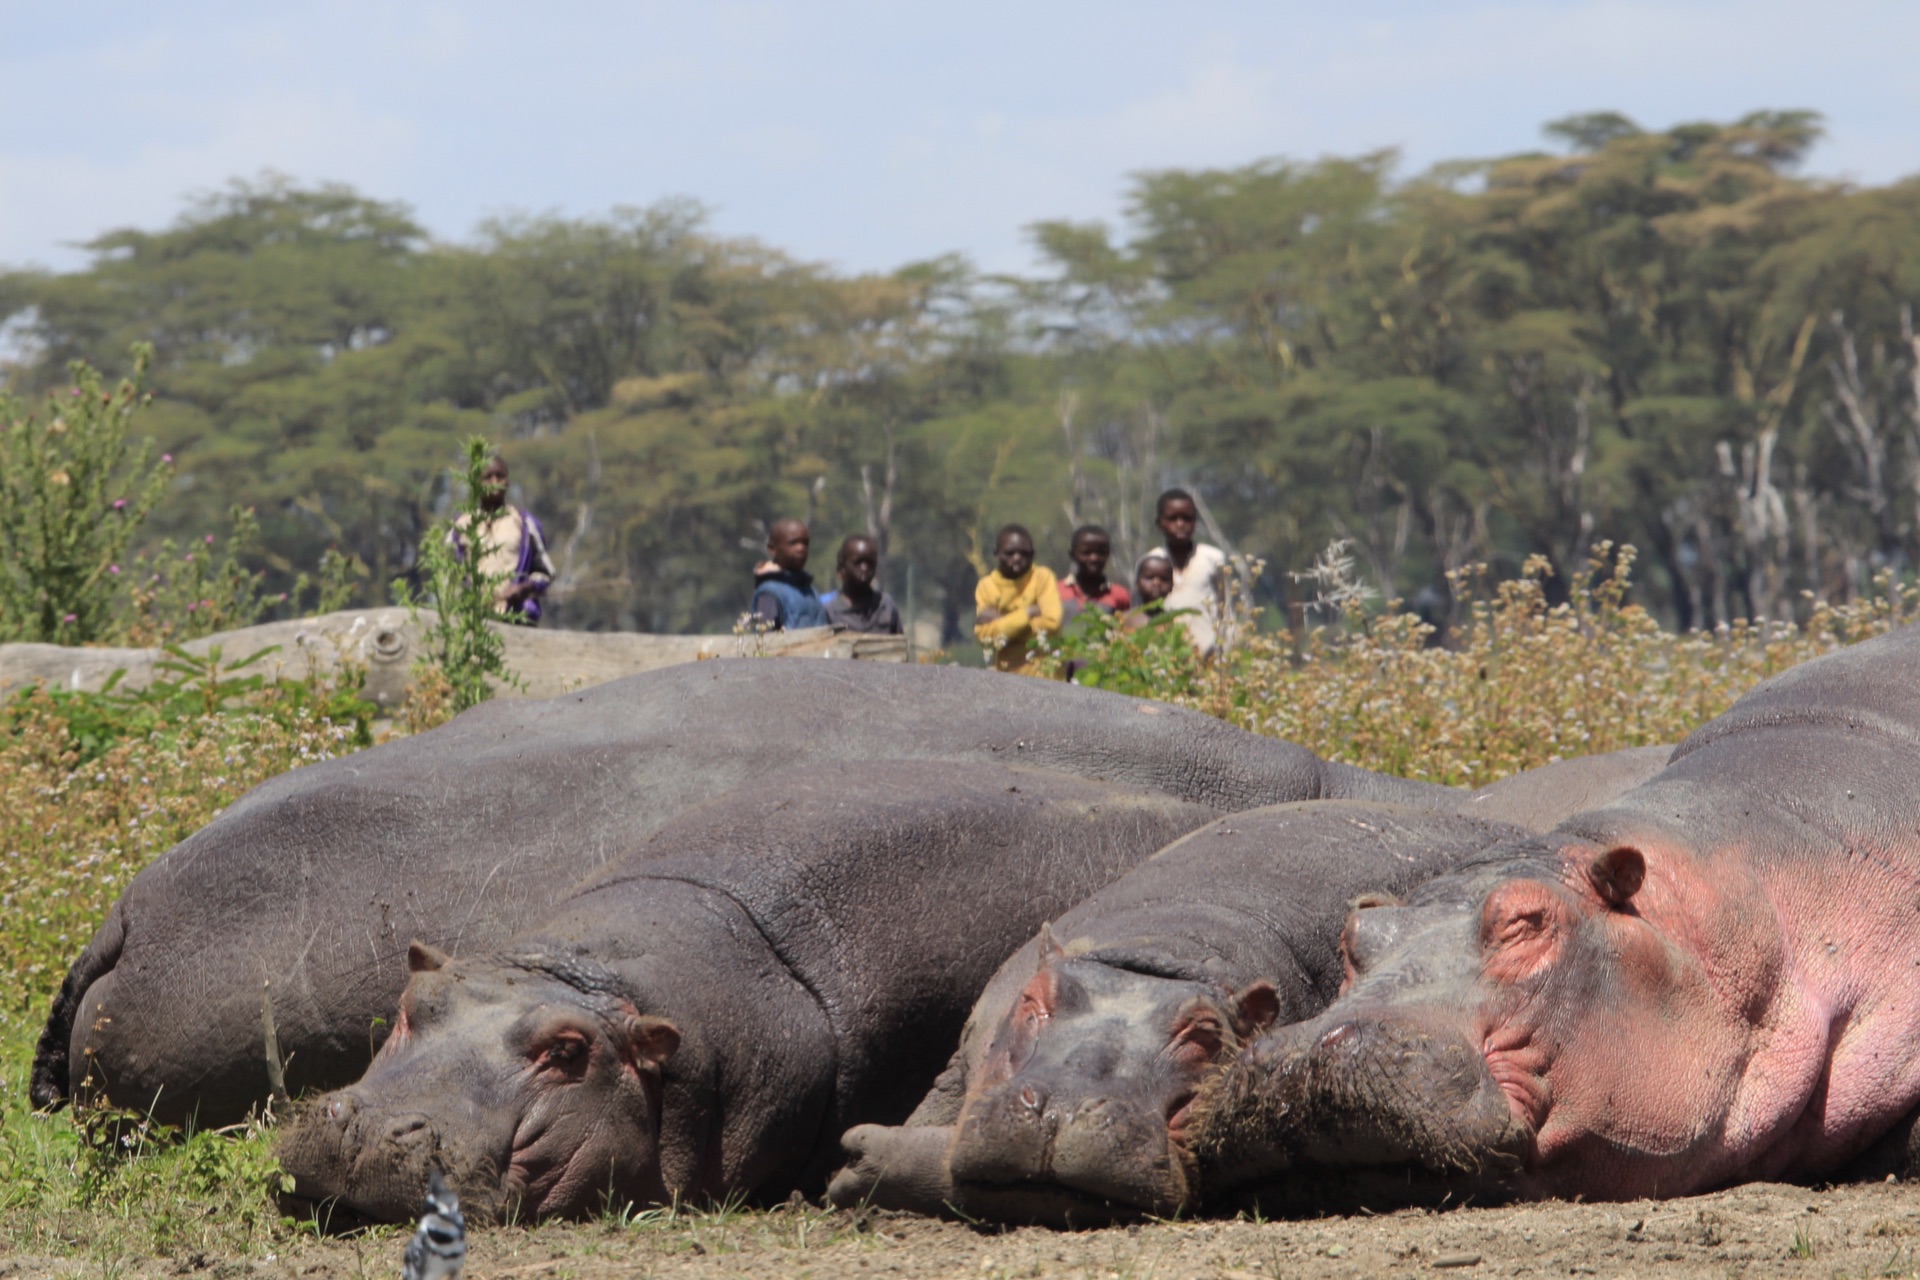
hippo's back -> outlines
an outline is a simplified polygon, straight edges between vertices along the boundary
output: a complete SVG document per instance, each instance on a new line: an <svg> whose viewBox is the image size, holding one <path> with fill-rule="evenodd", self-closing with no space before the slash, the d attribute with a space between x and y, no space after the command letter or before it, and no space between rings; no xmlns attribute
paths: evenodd
<svg viewBox="0 0 1920 1280"><path fill-rule="evenodd" d="M556 699L488 702L429 733L295 771L265 783L137 876L71 970L39 1044L32 1090L37 1105L55 1104L81 1083L78 1066L90 1061L111 1099L177 1121L196 1111L201 1123L229 1123L266 1094L263 1018L269 998L290 1087L326 1087L352 1078L365 1064L405 981L404 948L414 938L457 952L495 946L541 917L578 879L626 853L676 813L799 764L832 760L903 759L997 762L1067 773L1224 810L1322 794L1329 782L1319 758L1292 744L1256 737L1196 713L1081 688L960 669L799 660L721 660L645 673ZM1409 794L1447 794L1407 782Z"/></svg>

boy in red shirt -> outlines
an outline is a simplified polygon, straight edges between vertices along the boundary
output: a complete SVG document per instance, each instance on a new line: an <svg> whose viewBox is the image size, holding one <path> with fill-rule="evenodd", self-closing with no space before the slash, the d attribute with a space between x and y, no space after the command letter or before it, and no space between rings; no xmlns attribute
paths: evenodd
<svg viewBox="0 0 1920 1280"><path fill-rule="evenodd" d="M1132 596L1126 585L1108 581L1105 571L1111 555L1111 539L1103 527L1089 524L1075 530L1070 541L1070 557L1074 565L1073 572L1058 584L1065 620L1068 621L1089 606L1116 613L1124 612L1132 607Z"/></svg>

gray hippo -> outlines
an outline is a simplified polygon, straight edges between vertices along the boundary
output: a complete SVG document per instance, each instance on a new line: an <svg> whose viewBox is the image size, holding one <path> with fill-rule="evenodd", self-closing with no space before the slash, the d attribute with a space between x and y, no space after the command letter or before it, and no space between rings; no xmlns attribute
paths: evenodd
<svg viewBox="0 0 1920 1280"><path fill-rule="evenodd" d="M903 1128L855 1127L842 1140L854 1162L834 1177L828 1196L837 1204L954 1212L973 1218L1086 1226L1118 1216L1174 1213L1190 1207L1198 1190L1184 1142L1192 1097L1212 1067L1273 1024L1304 1020L1328 1006L1344 976L1337 934L1357 894L1403 891L1479 850L1526 834L1514 825L1389 805L1330 801L1267 807L1218 820L1174 844L1069 911L1000 968L974 1007L954 1061Z"/></svg>
<svg viewBox="0 0 1920 1280"><path fill-rule="evenodd" d="M1047 920L1214 816L1211 810L1152 792L1029 769L944 762L850 762L790 770L682 815L650 836L634 856L579 886L540 923L498 949L451 959L417 944L394 1030L359 1083L313 1100L279 1146L297 1196L386 1221L408 1217L432 1168L444 1169L470 1212L573 1216L627 1203L774 1197L822 1185L847 1125L902 1120L937 1075L975 996L1003 959Z"/></svg>
<svg viewBox="0 0 1920 1280"><path fill-rule="evenodd" d="M1607 805L1657 775L1668 763L1674 749L1671 744L1627 749L1558 761L1516 774L1475 791L1462 806L1462 811L1491 821L1508 822L1541 833L1576 814Z"/></svg>
<svg viewBox="0 0 1920 1280"><path fill-rule="evenodd" d="M405 983L408 940L468 953L499 944L542 918L576 880L631 850L676 813L799 763L870 758L1002 762L1086 777L1227 811L1289 800L1352 796L1452 806L1461 793L1324 762L1300 746L1243 733L1205 715L1073 686L955 668L738 658L649 672L550 700L485 703L436 731L298 770L265 783L137 875L71 968L38 1044L30 1092L36 1107L56 1106L75 1093L149 1113L164 1123L230 1124L269 1096L265 1022L272 1021L289 1090L338 1087L364 1071Z"/></svg>
<svg viewBox="0 0 1920 1280"><path fill-rule="evenodd" d="M1208 1195L1261 1186L1273 1202L1519 1195L1613 1199L1683 1195L1746 1179L1818 1179L1836 1172L1920 1105L1920 627L1909 627L1799 666L1764 683L1682 743L1663 772L1611 805L1571 818L1545 836L1503 842L1404 896L1363 901L1345 927L1342 944L1351 976L1340 998L1317 1018L1265 1034L1205 1084L1190 1127Z"/></svg>

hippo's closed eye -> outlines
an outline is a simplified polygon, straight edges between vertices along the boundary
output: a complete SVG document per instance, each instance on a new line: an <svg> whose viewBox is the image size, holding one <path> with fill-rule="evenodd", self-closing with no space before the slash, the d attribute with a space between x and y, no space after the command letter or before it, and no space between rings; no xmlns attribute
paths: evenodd
<svg viewBox="0 0 1920 1280"><path fill-rule="evenodd" d="M1558 955L1568 921L1569 907L1555 887L1528 878L1508 882L1489 894L1482 909L1481 937L1486 975L1496 981L1515 981L1552 962Z"/></svg>
<svg viewBox="0 0 1920 1280"><path fill-rule="evenodd" d="M560 1081L576 1081L584 1075L592 1056L592 1041L585 1029L564 1024L534 1038L527 1055L533 1068L545 1077Z"/></svg>

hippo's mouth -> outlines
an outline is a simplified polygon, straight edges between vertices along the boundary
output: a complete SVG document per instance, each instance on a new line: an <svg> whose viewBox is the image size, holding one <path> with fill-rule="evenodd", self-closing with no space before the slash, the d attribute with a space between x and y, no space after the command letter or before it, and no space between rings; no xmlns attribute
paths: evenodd
<svg viewBox="0 0 1920 1280"><path fill-rule="evenodd" d="M1000 1222L1074 1229L1171 1216L1189 1207L1189 1191L1195 1184L1195 1162L1188 1148L1186 1122L1192 1111L1194 1092L1185 1090L1169 1102L1163 1157L1137 1167L1125 1160L1074 1158L1059 1148L1060 1129L1050 1131L1033 1165L1023 1171L1003 1164L988 1171L954 1168L954 1186L960 1207L967 1213Z"/></svg>

